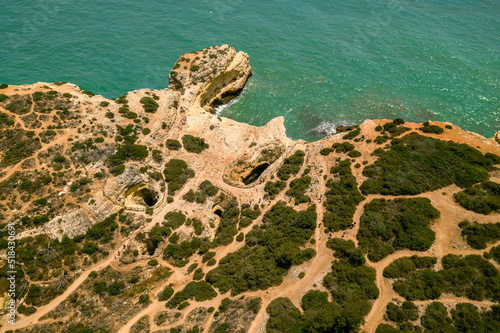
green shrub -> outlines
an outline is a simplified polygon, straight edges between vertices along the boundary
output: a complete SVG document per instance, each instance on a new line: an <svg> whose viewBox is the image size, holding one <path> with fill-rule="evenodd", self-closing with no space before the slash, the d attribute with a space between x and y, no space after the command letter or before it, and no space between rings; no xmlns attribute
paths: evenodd
<svg viewBox="0 0 500 333"><path fill-rule="evenodd" d="M182 143L184 147L188 152L195 153L199 154L200 153L204 150L209 148L209 146L205 141L203 138L196 137L189 135L184 135L182 138Z"/></svg>
<svg viewBox="0 0 500 333"><path fill-rule="evenodd" d="M195 174L193 170L188 168L188 165L183 160L175 159L171 159L165 166L164 172L165 180L168 184L168 195L173 196L188 180L190 178L194 177Z"/></svg>
<svg viewBox="0 0 500 333"><path fill-rule="evenodd" d="M364 248L368 251L368 258L372 261L379 261L397 250L406 249L417 251L427 251L435 240L435 234L429 227L431 222L439 217L439 211L432 206L429 199L425 198L414 198L412 199L400 198L395 200L375 199L365 205L363 214L360 220L360 228L357 237L360 246Z"/></svg>
<svg viewBox="0 0 500 333"><path fill-rule="evenodd" d="M325 147L327 148L323 148L320 152L321 155L326 156L330 154L330 153L334 151L334 149L333 148Z"/></svg>
<svg viewBox="0 0 500 333"><path fill-rule="evenodd" d="M172 211L167 213L164 217L164 219L168 222L163 224L175 230L176 229L183 225L186 221L186 216L181 212L176 212Z"/></svg>
<svg viewBox="0 0 500 333"><path fill-rule="evenodd" d="M15 121L6 114L1 112L0 113L0 124L3 124L7 126L11 126L14 125Z"/></svg>
<svg viewBox="0 0 500 333"><path fill-rule="evenodd" d="M471 210L477 213L486 215L495 212L500 212L500 184L489 181L485 181L480 184L475 185L453 195L455 200L455 201L467 210Z"/></svg>
<svg viewBox="0 0 500 333"><path fill-rule="evenodd" d="M206 194L207 196L212 197L216 195L218 193L219 189L219 188L213 185L210 181L206 180L201 183L200 184L198 190Z"/></svg>
<svg viewBox="0 0 500 333"><path fill-rule="evenodd" d="M166 147L170 150L178 150L182 147L181 143L177 140L173 139L167 139L166 142Z"/></svg>
<svg viewBox="0 0 500 333"><path fill-rule="evenodd" d="M117 152L109 157L109 162L113 165L117 164L121 164L129 159L137 161L141 161L145 159L149 155L147 147L143 145L131 144L125 143L127 144L121 145L116 146Z"/></svg>
<svg viewBox="0 0 500 333"><path fill-rule="evenodd" d="M277 172L277 176L283 181L285 181L289 179L291 175L296 175L300 170L304 160L305 152L299 150L289 157L285 159L283 164Z"/></svg>
<svg viewBox="0 0 500 333"><path fill-rule="evenodd" d="M279 285L291 266L300 264L314 256L315 252L311 249L302 250L298 247L305 245L312 235L316 227L316 208L313 204L307 211L298 212L281 202L272 207L263 217L262 224L251 230L245 237L246 244L236 252L230 253L219 261L219 266L207 273L206 280L218 288L221 294L231 290L231 294L235 295L248 290L266 289L274 285Z"/></svg>
<svg viewBox="0 0 500 333"><path fill-rule="evenodd" d="M355 148L355 146L349 142L343 142L341 143L334 143L332 146L336 153L347 153L351 151Z"/></svg>
<svg viewBox="0 0 500 333"><path fill-rule="evenodd" d="M205 274L201 268L199 268L195 270L193 276L193 280L197 281L203 279L203 278L205 275Z"/></svg>
<svg viewBox="0 0 500 333"><path fill-rule="evenodd" d="M405 301L400 307L392 302L387 305L386 310L386 314L389 320L397 323L401 323L409 321L414 321L419 318L418 309L414 303L409 301Z"/></svg>
<svg viewBox="0 0 500 333"><path fill-rule="evenodd" d="M140 103L143 105L143 109L148 113L152 113L156 112L159 106L158 104L153 98L144 96L140 99Z"/></svg>
<svg viewBox="0 0 500 333"><path fill-rule="evenodd" d="M469 187L476 183L489 179L488 171L493 169L493 161L481 153L476 149L464 144L459 144L451 142L445 142L440 140L422 136L416 133L411 133L397 140L396 144L392 144L390 150L381 152L378 159L374 164L366 166L362 173L369 178L361 185L361 189L364 194L378 193L386 195L413 195L445 187L454 183L461 187Z"/></svg>
<svg viewBox="0 0 500 333"><path fill-rule="evenodd" d="M479 224L475 221L472 225L469 221L463 221L458 224L462 230L461 234L465 239L468 245L475 249L484 249L487 247L487 243L493 243L497 242L500 238L500 223L491 223Z"/></svg>
<svg viewBox="0 0 500 333"><path fill-rule="evenodd" d="M150 259L152 260L149 260L147 264L150 266L157 266L158 264L158 260L154 259Z"/></svg>
<svg viewBox="0 0 500 333"><path fill-rule="evenodd" d="M343 140L351 140L358 136L360 133L361 129L359 128L352 130L347 133L347 134L342 137Z"/></svg>
<svg viewBox="0 0 500 333"><path fill-rule="evenodd" d="M279 180L275 182L268 181L265 185L264 190L269 196L271 200L275 198L280 192L284 190L286 186L286 182L281 180Z"/></svg>
<svg viewBox="0 0 500 333"><path fill-rule="evenodd" d="M174 293L174 289L172 287L168 286L160 293L159 297L159 301L166 301L170 299Z"/></svg>
<svg viewBox="0 0 500 333"><path fill-rule="evenodd" d="M123 173L125 169L125 165L121 164L114 166L110 171L114 176L118 176L122 174Z"/></svg>
<svg viewBox="0 0 500 333"><path fill-rule="evenodd" d="M309 196L305 195L305 193L309 188L311 184L311 177L305 176L300 178L292 180L290 183L290 189L285 193L289 196L293 197L295 200L295 205L303 203L308 203L312 201Z"/></svg>
<svg viewBox="0 0 500 333"><path fill-rule="evenodd" d="M356 150L351 150L347 155L350 157L355 158L360 157L362 155L361 152L360 152Z"/></svg>
<svg viewBox="0 0 500 333"><path fill-rule="evenodd" d="M430 331L435 332L455 332L455 331L451 324L451 318L449 318L447 309L442 303L438 302L432 302L426 309L424 314L421 319L422 326Z"/></svg>
<svg viewBox="0 0 500 333"><path fill-rule="evenodd" d="M0 102L4 102L5 101L9 98L8 96L4 94L0 94Z"/></svg>
<svg viewBox="0 0 500 333"><path fill-rule="evenodd" d="M477 255L472 255L461 257L450 254L442 257L442 270L438 271L431 269L434 265L437 259L427 257L419 258L415 256L410 258L400 258L391 263L384 271L384 276L388 278L393 278L398 279L393 282L393 287L396 292L408 300L419 300L436 299L440 297L442 293L451 293L458 297L467 297L473 300L480 301L484 299L488 299L496 302L500 299L500 292L496 285L500 284L500 277L499 273L492 264Z"/></svg>
<svg viewBox="0 0 500 333"><path fill-rule="evenodd" d="M323 220L325 227L336 231L340 230L344 230L351 226L353 222L352 219L357 206L364 198L358 190L356 179L352 174L350 167L351 163L348 159L340 162L335 166L331 168L331 173L338 177L336 181L329 179L326 184L329 190L325 194L325 199L324 204L326 211L325 211Z"/></svg>
<svg viewBox="0 0 500 333"><path fill-rule="evenodd" d="M425 133L440 134L441 134L444 132L443 128L440 127L436 125L429 125L428 123L426 127L424 122L424 126L419 128L419 130Z"/></svg>
<svg viewBox="0 0 500 333"><path fill-rule="evenodd" d="M189 299L193 299L198 302L201 302L215 298L217 296L217 292L213 288L211 285L204 281L197 282L193 281L187 284L183 290L176 293L173 296L165 305L170 308L174 308L183 302Z"/></svg>

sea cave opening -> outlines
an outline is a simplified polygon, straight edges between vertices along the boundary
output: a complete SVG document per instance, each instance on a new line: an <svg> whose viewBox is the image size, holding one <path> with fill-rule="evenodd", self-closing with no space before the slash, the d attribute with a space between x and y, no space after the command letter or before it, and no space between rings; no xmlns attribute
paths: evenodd
<svg viewBox="0 0 500 333"><path fill-rule="evenodd" d="M260 176L270 165L269 163L263 163L254 168L246 177L242 179L242 181L244 185L248 185L254 183Z"/></svg>

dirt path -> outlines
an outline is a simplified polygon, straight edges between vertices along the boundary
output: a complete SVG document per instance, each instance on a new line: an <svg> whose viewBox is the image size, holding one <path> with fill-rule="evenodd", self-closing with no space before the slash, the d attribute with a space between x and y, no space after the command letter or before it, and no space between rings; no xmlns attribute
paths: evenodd
<svg viewBox="0 0 500 333"><path fill-rule="evenodd" d="M91 271L98 271L103 269L112 263L114 259L114 252L104 261L96 265L91 267L85 271L81 273L79 277L68 287L65 292L54 299L49 303L45 305L38 308L36 313L30 316L19 316L16 321L16 329L18 329L32 325L36 324L39 320L43 316L53 310L75 291L87 278ZM4 328L2 328L2 332L4 332Z"/></svg>

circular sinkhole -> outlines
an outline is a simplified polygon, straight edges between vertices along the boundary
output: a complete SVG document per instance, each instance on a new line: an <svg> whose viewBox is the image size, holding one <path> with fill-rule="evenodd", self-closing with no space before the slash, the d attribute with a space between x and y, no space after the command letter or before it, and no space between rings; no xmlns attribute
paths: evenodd
<svg viewBox="0 0 500 333"><path fill-rule="evenodd" d="M157 193L149 188L147 184L139 184L128 189L127 191L125 200L126 206L140 206L153 207L159 201L159 197Z"/></svg>
<svg viewBox="0 0 500 333"><path fill-rule="evenodd" d="M222 216L222 210L220 209L216 209L214 212L214 214L220 217Z"/></svg>
<svg viewBox="0 0 500 333"><path fill-rule="evenodd" d="M158 198L155 192L148 189L148 188L144 188L140 190L140 192L139 196L142 196L144 202L147 206L151 207L155 205L158 201Z"/></svg>

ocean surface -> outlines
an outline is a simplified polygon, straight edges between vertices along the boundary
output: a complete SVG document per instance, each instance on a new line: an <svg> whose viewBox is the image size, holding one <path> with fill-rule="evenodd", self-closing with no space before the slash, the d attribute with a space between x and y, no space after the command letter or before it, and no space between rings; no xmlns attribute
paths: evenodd
<svg viewBox="0 0 500 333"><path fill-rule="evenodd" d="M454 123L465 129L490 137L500 129L500 0L458 0L400 0L300 1L290 0L262 1L224 0L146 1L116 0L99 1L49 0L3 1L0 8L0 83L23 84L38 82L68 81L109 98L118 97L129 91L142 88L162 89L168 85L168 72L181 54L214 45L229 44L249 54L254 75L237 101L219 111L222 116L256 125L263 125L276 116L284 116L288 136L294 139L315 140L333 132L336 126L361 123L364 119L401 117L410 121L442 120Z"/></svg>

